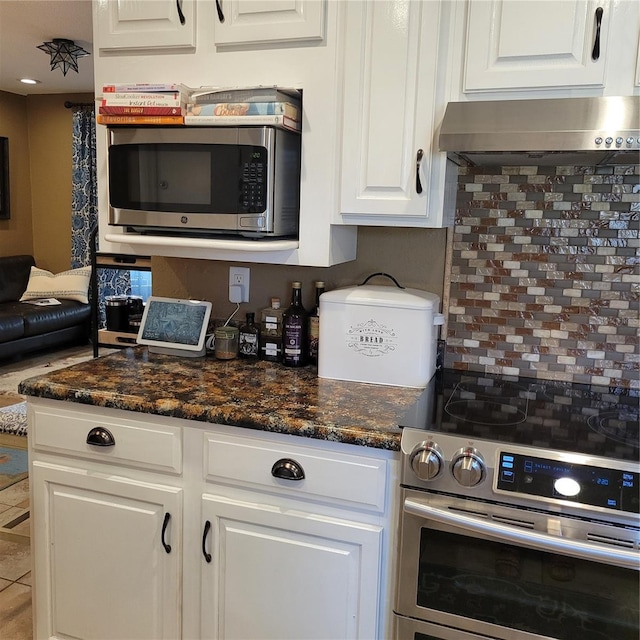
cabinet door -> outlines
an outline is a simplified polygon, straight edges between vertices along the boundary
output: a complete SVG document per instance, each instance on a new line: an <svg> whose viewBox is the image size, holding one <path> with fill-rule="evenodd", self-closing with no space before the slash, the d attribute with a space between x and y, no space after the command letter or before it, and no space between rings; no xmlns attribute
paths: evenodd
<svg viewBox="0 0 640 640"><path fill-rule="evenodd" d="M76 469L48 465L35 461L32 466L34 556L36 625L35 638L74 638L107 640L160 639L174 640L180 637L182 489L131 481L109 474L89 473ZM171 545L169 554L163 544ZM165 527L166 514L170 514Z"/></svg>
<svg viewBox="0 0 640 640"><path fill-rule="evenodd" d="M367 2L358 0L347 3L344 50L344 93L341 169L341 212L347 224L398 224L404 226L442 226L445 154L435 153L434 137L436 110L436 71L441 3L406 0L402 2L383 1Z"/></svg>
<svg viewBox="0 0 640 640"><path fill-rule="evenodd" d="M216 45L257 44L275 42L287 42L323 40L325 32L325 0L228 0L219 4L220 9L214 28Z"/></svg>
<svg viewBox="0 0 640 640"><path fill-rule="evenodd" d="M211 554L211 562L202 557L202 599L201 603L202 637L229 640L256 638L263 640L344 640L357 638L370 639L378 636L378 606L382 531L380 527L333 519L293 510L285 510L267 504L243 502L205 493L203 497L203 523L210 522L212 526L203 541L203 550Z"/></svg>
<svg viewBox="0 0 640 640"><path fill-rule="evenodd" d="M94 0L93 8L94 14L94 27L96 42L101 50L126 49L153 49L194 48L196 41L195 19L196 21L195 0L146 0L142 3L138 0Z"/></svg>
<svg viewBox="0 0 640 640"><path fill-rule="evenodd" d="M559 3L536 0L469 0L464 77L463 88L465 92L512 89L579 87L603 87L610 18L610 0L563 0ZM597 8L603 9L599 33L600 56L594 60L592 55L597 34Z"/></svg>

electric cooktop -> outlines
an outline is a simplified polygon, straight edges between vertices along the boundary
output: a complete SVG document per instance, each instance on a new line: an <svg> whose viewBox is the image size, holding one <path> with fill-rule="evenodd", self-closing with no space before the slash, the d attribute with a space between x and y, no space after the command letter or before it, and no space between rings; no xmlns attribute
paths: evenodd
<svg viewBox="0 0 640 640"><path fill-rule="evenodd" d="M413 409L408 411L400 426L427 430L471 439L516 444L546 450L550 449L604 457L616 460L639 462L639 393L633 390L566 383L452 370L445 369L437 373Z"/></svg>

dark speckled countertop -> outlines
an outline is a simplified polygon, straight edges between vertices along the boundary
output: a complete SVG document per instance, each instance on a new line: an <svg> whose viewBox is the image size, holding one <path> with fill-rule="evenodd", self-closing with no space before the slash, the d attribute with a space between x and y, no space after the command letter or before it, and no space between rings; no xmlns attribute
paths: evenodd
<svg viewBox="0 0 640 640"><path fill-rule="evenodd" d="M421 391L417 389L319 379L313 367L294 369L272 363L237 360L221 361L214 358L184 358L150 353L143 346L124 350L44 375L27 379L20 383L19 392L25 395L210 423L217 423L391 450L399 450L401 430L398 426L399 417L414 403Z"/></svg>

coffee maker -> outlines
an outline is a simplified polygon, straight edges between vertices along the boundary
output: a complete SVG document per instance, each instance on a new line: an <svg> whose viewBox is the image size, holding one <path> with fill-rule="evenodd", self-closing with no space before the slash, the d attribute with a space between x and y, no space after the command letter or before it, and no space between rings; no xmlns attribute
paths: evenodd
<svg viewBox="0 0 640 640"><path fill-rule="evenodd" d="M106 329L110 331L133 333L137 333L144 309L143 301L140 296L126 295L105 296Z"/></svg>

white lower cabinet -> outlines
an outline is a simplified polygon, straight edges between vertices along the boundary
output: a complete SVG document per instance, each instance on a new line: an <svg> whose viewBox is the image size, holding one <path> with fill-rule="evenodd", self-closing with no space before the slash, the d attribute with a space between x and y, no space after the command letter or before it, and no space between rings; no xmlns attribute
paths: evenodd
<svg viewBox="0 0 640 640"><path fill-rule="evenodd" d="M398 453L225 426L198 423L49 400L29 399L29 451L31 476L34 637L88 640L186 639L239 640L373 639L389 637L397 519Z"/></svg>
<svg viewBox="0 0 640 640"><path fill-rule="evenodd" d="M171 640L180 637L180 622L182 489L139 482L105 473L35 461L31 467L34 562L35 638L49 638Z"/></svg>
<svg viewBox="0 0 640 640"><path fill-rule="evenodd" d="M204 495L202 507L205 536L203 546L210 559L202 564L202 628L206 637L232 639L290 640L376 638L377 599L368 596L380 579L378 569L382 538L382 527L328 518L301 511L288 512L273 504L234 500L218 495Z"/></svg>

